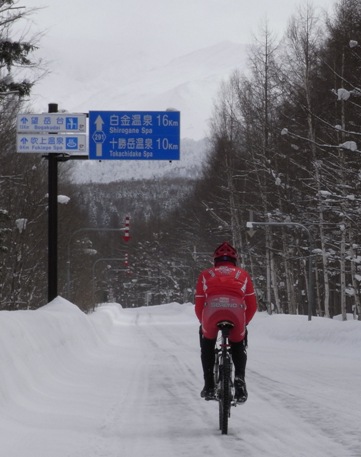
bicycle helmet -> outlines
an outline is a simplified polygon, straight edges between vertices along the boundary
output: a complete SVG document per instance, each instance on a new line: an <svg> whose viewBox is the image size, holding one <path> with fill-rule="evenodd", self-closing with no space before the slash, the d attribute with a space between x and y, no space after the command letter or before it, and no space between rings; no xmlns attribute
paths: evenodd
<svg viewBox="0 0 361 457"><path fill-rule="evenodd" d="M231 246L228 242L225 242L218 246L214 252L213 258L215 263L217 262L224 261L229 261L235 264L236 264L238 256L237 253L236 249Z"/></svg>

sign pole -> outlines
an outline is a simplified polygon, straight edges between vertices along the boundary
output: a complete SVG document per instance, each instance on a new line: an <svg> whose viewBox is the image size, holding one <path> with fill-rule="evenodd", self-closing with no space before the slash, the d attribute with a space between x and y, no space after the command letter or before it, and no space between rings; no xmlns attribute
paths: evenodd
<svg viewBox="0 0 361 457"><path fill-rule="evenodd" d="M75 155L74 153L86 153L86 123L87 113L59 113L57 103L49 103L48 108L48 113L34 114L19 114L17 118L17 153L46 153L42 156L48 160L48 302L52 301L58 294L58 162L70 160L81 160L88 159L88 155Z"/></svg>
<svg viewBox="0 0 361 457"><path fill-rule="evenodd" d="M48 302L49 302L56 298L58 294L57 290L58 274L57 266L58 262L57 242L58 244L58 204L57 200L58 190L58 172L57 165L58 163L57 154L48 154ZM58 105L54 103L50 103L48 106L48 112L53 113L58 112Z"/></svg>

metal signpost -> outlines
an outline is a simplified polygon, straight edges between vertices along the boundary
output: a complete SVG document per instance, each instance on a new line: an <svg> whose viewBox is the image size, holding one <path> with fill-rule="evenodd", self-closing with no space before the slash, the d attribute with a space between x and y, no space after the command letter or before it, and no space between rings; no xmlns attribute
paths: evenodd
<svg viewBox="0 0 361 457"><path fill-rule="evenodd" d="M48 160L48 273L48 301L53 300L57 295L57 289L58 273L57 269L58 241L58 215L57 211L58 177L57 165L59 160L66 160L70 158L87 158L84 153L86 153L86 114L78 114L58 113L58 105L54 103L49 103L49 113L33 114L19 114L17 118L17 153L43 153ZM84 154L76 156L76 152Z"/></svg>
<svg viewBox="0 0 361 457"><path fill-rule="evenodd" d="M180 160L180 112L171 110L163 111L92 111L88 114L80 114L58 113L58 105L54 103L49 103L49 113L33 114L19 114L17 118L17 153L43 153L49 162L48 173L49 205L48 238L48 301L53 300L57 295L57 189L58 181L57 162L72 159L117 160ZM86 140L87 122L89 116L89 139Z"/></svg>
<svg viewBox="0 0 361 457"><path fill-rule="evenodd" d="M138 111L89 111L89 159L102 160L179 160L180 156L180 111L152 111L148 112Z"/></svg>

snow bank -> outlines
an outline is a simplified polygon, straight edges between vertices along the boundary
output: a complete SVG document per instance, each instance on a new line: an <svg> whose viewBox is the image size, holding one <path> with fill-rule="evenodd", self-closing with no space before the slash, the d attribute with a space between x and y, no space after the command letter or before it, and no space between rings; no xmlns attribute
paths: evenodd
<svg viewBox="0 0 361 457"><path fill-rule="evenodd" d="M23 395L27 395L29 389L35 390L43 378L47 377L56 378L56 374L62 371L63 367L68 364L69 359L73 359L74 363L86 356L90 357L93 350L104 343L104 335L94 324L91 319L76 306L64 299L58 297L47 305L35 311L0 311L0 369L2 376L0 387L0 402Z"/></svg>
<svg viewBox="0 0 361 457"><path fill-rule="evenodd" d="M112 343L111 336L120 331L119 327L142 325L188 325L192 334L197 335L198 323L194 313L194 306L190 303L184 304L172 303L165 305L128 309L123 309L120 304L113 303L100 305L92 315L86 315L77 306L62 298L58 297L47 305L35 311L0 311L0 369L2 376L0 387L0 405L10 400L24 402L30 392L39 390L44 379L55 384L64 378L64 372L68 372L71 380L72 374L69 370L69 366L78 367L81 361L92 360L104 356ZM354 355L358 354L361 343L361 323L355 320L341 321L315 317L309 322L306 316L274 315L270 316L266 313L257 313L250 325L251 347L268 342L273 346L295 343L301 346L312 345L312 351L338 351Z"/></svg>
<svg viewBox="0 0 361 457"><path fill-rule="evenodd" d="M102 328L106 333L117 323L122 323L122 308L120 304L114 303L104 303L106 304L101 304L96 308L95 312L91 316L94 322L96 322L97 326Z"/></svg>
<svg viewBox="0 0 361 457"><path fill-rule="evenodd" d="M264 312L262 313L257 313L250 325L252 329L252 335L258 338L266 337L276 342L280 342L286 344L291 342L306 343L310 343L316 348L323 346L335 345L334 350L344 351L346 348L348 353L351 351L359 352L359 348L361 344L361 322L356 320L350 319L346 321L335 320L313 316L310 322L307 316L300 316L276 314L270 315Z"/></svg>
<svg viewBox="0 0 361 457"><path fill-rule="evenodd" d="M141 308L141 312L139 314L139 308L127 308L123 309L118 303L109 303L98 306L95 312L91 317L109 328L112 326L130 325L135 323L141 325L148 325L149 323L166 325L169 324L195 324L196 320L194 312L194 307L192 303L179 304L179 303L174 302L164 305L158 305Z"/></svg>
<svg viewBox="0 0 361 457"><path fill-rule="evenodd" d="M273 344L285 344L289 343L310 344L315 347L329 347L334 345L342 351L346 349L357 351L361 344L361 322L353 319L350 314L347 321L315 317L308 321L308 316L300 315L269 314L265 312L257 312L249 327L253 344L254 339L263 340L271 340ZM123 308L117 304L105 304L97 308L96 312L91 317L109 329L114 326L139 325L191 325L197 328L199 324L194 312L194 307L193 303L180 304L175 302L170 304L138 308Z"/></svg>

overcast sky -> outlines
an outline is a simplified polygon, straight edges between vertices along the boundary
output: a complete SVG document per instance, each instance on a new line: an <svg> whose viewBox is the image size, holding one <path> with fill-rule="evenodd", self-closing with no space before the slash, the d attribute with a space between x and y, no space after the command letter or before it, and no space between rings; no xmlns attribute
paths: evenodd
<svg viewBox="0 0 361 457"><path fill-rule="evenodd" d="M61 67L61 81L65 78L81 81L86 80L87 75L106 70L128 72L128 65L133 65L135 55L146 54L148 63L162 64L168 62L174 56L178 56L224 41L232 41L238 43L249 43L267 19L270 30L280 37L284 31L290 17L304 1L292 0L91 0L19 0L19 4L26 4L28 8L42 7L31 16L31 22L27 24L31 33L42 32L43 36L39 44L39 53L46 62L52 76L43 84L49 92L49 84L56 96L57 84L56 75ZM330 0L314 0L311 4L320 9L332 10L334 2ZM41 92L41 83L36 89Z"/></svg>
<svg viewBox="0 0 361 457"><path fill-rule="evenodd" d="M46 31L46 39L43 44L65 48L69 53L78 52L82 54L90 55L92 47L101 48L108 53L119 47L143 49L157 53L183 53L225 40L248 43L263 21L267 18L271 29L281 33L285 28L290 15L294 13L299 5L306 3L298 0L101 0L26 0L25 4L29 7L45 7L31 18L38 29ZM312 4L316 7L330 9L333 0L313 0ZM93 55L94 64L101 62L101 56Z"/></svg>

